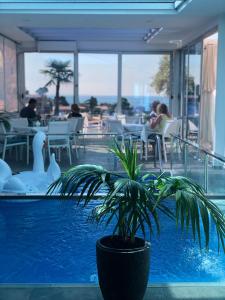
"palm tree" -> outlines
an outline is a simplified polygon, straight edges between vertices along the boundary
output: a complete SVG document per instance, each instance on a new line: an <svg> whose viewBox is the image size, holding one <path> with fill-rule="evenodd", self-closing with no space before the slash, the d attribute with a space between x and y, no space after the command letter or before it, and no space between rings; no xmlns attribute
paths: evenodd
<svg viewBox="0 0 225 300"><path fill-rule="evenodd" d="M60 87L61 83L70 83L72 78L73 78L73 72L70 68L70 61L64 61L52 60L47 63L46 68L48 69L42 70L41 69L41 73L46 75L51 79L46 83L45 87L52 85L56 85L55 104L55 115L59 115L59 101L60 95L59 97Z"/></svg>

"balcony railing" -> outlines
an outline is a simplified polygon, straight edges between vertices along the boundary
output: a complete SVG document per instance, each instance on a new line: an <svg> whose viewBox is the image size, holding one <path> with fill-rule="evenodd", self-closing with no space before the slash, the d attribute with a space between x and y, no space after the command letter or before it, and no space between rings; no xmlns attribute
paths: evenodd
<svg viewBox="0 0 225 300"><path fill-rule="evenodd" d="M173 136L171 143L171 156L170 167L173 174L179 175L183 175L193 179L194 181L198 183L204 188L206 193L212 198L219 199L225 199L225 157L212 151L210 151L202 147L195 143L177 136ZM176 153L174 150L174 145L178 145Z"/></svg>

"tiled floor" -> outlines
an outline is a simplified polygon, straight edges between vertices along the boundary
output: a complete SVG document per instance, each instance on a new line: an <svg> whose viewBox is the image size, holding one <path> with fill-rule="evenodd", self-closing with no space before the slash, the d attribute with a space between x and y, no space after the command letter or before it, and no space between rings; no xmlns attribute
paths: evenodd
<svg viewBox="0 0 225 300"><path fill-rule="evenodd" d="M24 287L20 286L14 287L0 287L0 300L103 300L101 293L98 287L89 287L67 286L47 286L43 287L39 286L30 286ZM148 287L144 300L213 300L225 300L225 286L220 285L200 284L202 285L185 284L181 284L179 285L174 285L152 286Z"/></svg>
<svg viewBox="0 0 225 300"><path fill-rule="evenodd" d="M70 167L68 157L65 150L61 154L61 159L58 163L62 171L66 170L72 166L79 164L99 164L110 170L119 170L119 166L116 162L112 153L110 153L109 148L112 144L112 140L104 138L105 139L99 138L94 139L90 138L85 139L85 150L82 144L78 152L78 156L73 148L72 159L72 164ZM10 166L12 168L13 172L17 172L25 170L31 170L33 161L32 152L30 152L30 162L27 166L25 159L25 155L22 160L16 159L15 152L7 152L6 161ZM159 165L158 161L155 167L154 164L154 160L152 155L150 153L148 160L140 160L140 163L143 163L143 169L151 169L159 170ZM45 163L47 168L49 162L47 153L46 156ZM167 164L166 168L168 168L170 164ZM57 154L56 157L58 159Z"/></svg>
<svg viewBox="0 0 225 300"><path fill-rule="evenodd" d="M93 138L85 138L85 150L82 145L78 151L78 157L73 149L73 158L72 165L69 165L69 161L65 151L62 152L61 159L59 163L61 170L64 171L75 165L82 164L97 164L101 165L107 169L119 172L121 168L119 164L115 159L112 153L110 153L109 148L113 141L109 138L103 138L100 136ZM204 157L199 157L198 153L189 151L188 160L188 165L186 175L191 178L204 187ZM220 194L225 194L225 186L224 184L225 170L222 164L218 167L209 166L208 173L209 193ZM29 166L26 164L25 157L21 160L16 160L15 152L7 152L6 161L15 173L27 170L32 170L32 163L33 159L31 154ZM160 173L159 164L157 160L155 166L153 155L151 152L146 162L145 158L141 160L139 154L139 163L142 164L143 171L149 171L153 173ZM173 155L172 175L185 175L183 155L179 154L180 155ZM168 163L163 163L163 167L164 171L171 172L170 155L168 153ZM46 154L45 164L47 169L49 162L48 157Z"/></svg>

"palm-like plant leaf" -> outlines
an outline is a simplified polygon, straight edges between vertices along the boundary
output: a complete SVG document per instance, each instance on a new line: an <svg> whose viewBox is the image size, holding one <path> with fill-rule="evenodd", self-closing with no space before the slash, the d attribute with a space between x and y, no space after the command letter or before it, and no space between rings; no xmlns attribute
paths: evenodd
<svg viewBox="0 0 225 300"><path fill-rule="evenodd" d="M124 152L117 143L111 150L120 161L125 171L125 176L119 175L108 171L100 166L92 165L82 165L74 167L66 172L55 182L49 187L49 194L56 190L66 198L74 195L78 195L78 203L83 202L85 206L94 198L103 187L106 189L104 197L101 203L93 211L92 217L99 223L104 223L107 225L113 222L114 226L113 233L119 235L124 239L134 241L139 230L145 237L147 227L151 235L155 231L160 232L160 227L158 211L175 220L177 225L180 225L182 230L188 230L191 225L193 235L198 241L201 248L202 246L202 238L201 223L203 226L203 231L205 239L205 245L208 249L210 234L210 220L213 221L216 227L218 238L218 245L222 245L224 250L225 222L224 215L218 207L211 201L207 199L201 187L189 179L184 177L173 177L161 175L158 177L148 174L141 177L141 166L137 164L137 151L136 147L126 146ZM175 201L175 212L163 201L168 198Z"/></svg>

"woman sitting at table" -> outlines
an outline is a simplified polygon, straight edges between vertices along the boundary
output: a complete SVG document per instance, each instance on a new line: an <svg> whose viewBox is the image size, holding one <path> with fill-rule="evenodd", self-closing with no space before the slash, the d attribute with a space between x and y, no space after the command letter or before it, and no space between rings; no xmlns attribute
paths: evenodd
<svg viewBox="0 0 225 300"><path fill-rule="evenodd" d="M155 102L154 100L151 106L151 111L149 115L149 119L156 118L157 116L157 107L160 103L160 102L156 100Z"/></svg>
<svg viewBox="0 0 225 300"><path fill-rule="evenodd" d="M157 132L158 133L162 133L168 120L172 119L171 118L171 116L168 110L168 109L167 105L162 103L163 104L158 104L157 109L157 117L151 119L150 121L150 125L151 131Z"/></svg>
<svg viewBox="0 0 225 300"><path fill-rule="evenodd" d="M80 114L80 109L78 105L76 104L72 104L71 107L71 111L69 115L68 114L68 118L79 118L83 116Z"/></svg>

